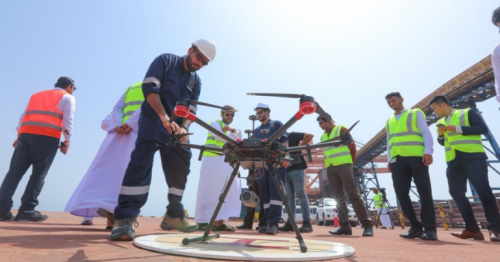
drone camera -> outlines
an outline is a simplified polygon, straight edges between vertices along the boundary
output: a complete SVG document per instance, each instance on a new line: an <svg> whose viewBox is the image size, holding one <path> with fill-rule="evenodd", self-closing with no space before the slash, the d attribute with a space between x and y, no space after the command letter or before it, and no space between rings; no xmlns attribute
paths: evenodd
<svg viewBox="0 0 500 262"><path fill-rule="evenodd" d="M245 192L244 190L240 196L240 199L243 204L248 207L254 208L257 207L257 204L259 200L259 197L252 191L246 190Z"/></svg>

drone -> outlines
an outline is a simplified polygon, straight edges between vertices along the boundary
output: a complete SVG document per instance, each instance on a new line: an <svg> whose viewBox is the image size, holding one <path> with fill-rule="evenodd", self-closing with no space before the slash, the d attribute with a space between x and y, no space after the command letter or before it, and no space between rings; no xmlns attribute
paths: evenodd
<svg viewBox="0 0 500 262"><path fill-rule="evenodd" d="M178 117L186 118L192 122L196 123L226 141L222 148L206 145L198 145L179 142L178 138L189 134L179 134L172 136L168 142L170 145L188 148L200 149L200 154L198 160L201 160L204 151L207 150L219 153L225 156L224 161L234 168L220 196L218 204L202 237L186 238L181 241L183 245L199 241L203 242L212 239L220 237L220 234L210 234L210 230L216 218L229 190L230 186L238 173L240 166L251 171L258 169L264 169L269 170L284 205L300 246L300 251L303 253L307 252L307 248L301 235L295 220L286 200L286 193L283 186L276 173L275 169L280 167L282 161L297 162L297 156L302 155L307 155L310 162L312 162L311 149L315 149L333 146L341 146L349 144L353 142L350 132L359 121L349 128L347 132L337 137L316 144L292 147L287 147L276 140L288 129L305 115L317 113L328 121L332 119L330 115L324 111L312 96L293 94L265 93L247 93L247 95L280 97L291 98L300 98L299 103L299 111L269 138L265 139L256 138L249 136L252 131L246 130L248 138L235 140L200 119L190 111L190 106L197 105L202 105L222 109L222 107L194 100L186 100L178 101L175 107L170 121L174 121ZM256 116L250 116L250 120L254 122L257 120ZM295 157L286 156L289 153ZM308 152L301 155L302 151Z"/></svg>

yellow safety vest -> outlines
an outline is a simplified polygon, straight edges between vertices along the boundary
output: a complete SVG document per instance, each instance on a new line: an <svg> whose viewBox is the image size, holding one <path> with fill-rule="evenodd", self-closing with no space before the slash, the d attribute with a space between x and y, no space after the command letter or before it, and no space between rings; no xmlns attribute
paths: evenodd
<svg viewBox="0 0 500 262"><path fill-rule="evenodd" d="M399 155L404 157L413 156L423 156L424 154L425 148L422 135L417 126L417 112L421 112L425 119L425 114L419 109L411 109L404 111L397 121L394 114L390 119L386 121L386 131L389 135L388 148L392 159Z"/></svg>
<svg viewBox="0 0 500 262"><path fill-rule="evenodd" d="M140 108L144 100L145 100L142 89L142 81L131 86L126 90L125 97L125 106L123 110L124 116L122 121L123 125L129 117L138 109Z"/></svg>
<svg viewBox="0 0 500 262"><path fill-rule="evenodd" d="M483 153L485 152L484 148L482 144L482 140L481 135L465 135L450 131L446 131L444 135L445 157L447 162L453 161L456 155L455 150L467 153ZM446 122L446 117L441 118L436 124L442 124L446 126L450 125L459 126L470 126L468 116L469 109L457 110L453 112L449 123Z"/></svg>
<svg viewBox="0 0 500 262"><path fill-rule="evenodd" d="M383 197L381 193L380 192L376 194L375 193L373 197L375 202L376 208L380 208L382 204L383 200ZM385 203L382 207L386 207Z"/></svg>
<svg viewBox="0 0 500 262"><path fill-rule="evenodd" d="M207 139L205 144L208 145L217 147L222 148L225 143L226 142L216 140L214 136L210 133L208 133ZM219 152L214 152L207 150L206 149L203 153L203 157L209 156L208 157L220 156L223 155ZM215 119L209 122L209 126L210 125L215 121L216 121L220 124L221 128L221 130L224 128L225 124L221 120L217 120ZM226 134L227 134L227 132L223 132Z"/></svg>
<svg viewBox="0 0 500 262"><path fill-rule="evenodd" d="M324 148L324 157L325 167L329 167L330 165L334 166L338 166L344 164L353 164L351 153L347 145L337 146L339 147L332 146ZM340 133L343 126L339 125L336 125L331 132L329 137L326 131L324 133L321 139L322 142L333 138L340 136Z"/></svg>

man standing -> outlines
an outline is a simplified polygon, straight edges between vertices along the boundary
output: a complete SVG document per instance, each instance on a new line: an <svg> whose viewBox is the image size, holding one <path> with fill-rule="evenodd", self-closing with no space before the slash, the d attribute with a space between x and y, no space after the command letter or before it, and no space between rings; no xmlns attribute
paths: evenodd
<svg viewBox="0 0 500 262"><path fill-rule="evenodd" d="M371 190L373 190L374 196L373 196L375 203L375 207L377 211L380 218L380 221L382 225L381 229L385 229L389 227L392 227L390 220L390 218L387 212L386 206L384 202L384 198L383 193L379 192L378 188L375 187Z"/></svg>
<svg viewBox="0 0 500 262"><path fill-rule="evenodd" d="M12 143L15 150L12 157L9 170L4 179L0 189L0 221L8 221L13 220L22 222L29 221L41 222L47 219L48 215L43 215L34 209L38 204L38 197L43 187L45 178L54 159L59 145L60 135L64 134L65 139L60 148L61 153L66 154L70 145L70 139L72 134L75 109L75 99L71 94L76 90L73 79L67 77L59 77L54 89L39 92L32 95L26 109L20 118L20 122L17 128L19 137ZM21 200L21 205L15 218L10 211L13 204L12 198L20 181L31 165L33 170Z"/></svg>
<svg viewBox="0 0 500 262"><path fill-rule="evenodd" d="M133 227L140 212L140 208L146 203L151 182L153 161L155 153L159 150L163 169L168 187L168 197L169 203L165 217L161 224L161 228L165 230L177 229L183 232L191 232L197 229L197 224L184 218L184 208L181 202L189 172L191 151L186 148L167 145L168 139L172 133L181 134L187 133L190 123L187 118L177 118L174 122L169 121L177 101L186 99L198 100L201 89L201 80L195 72L215 59L216 52L215 45L211 40L201 39L193 43L184 57L171 54L162 54L155 59L150 66L143 81L142 88L145 100L142 106L137 141L124 177L117 205L114 213L115 221L111 236L112 240L132 241L135 237L135 231ZM188 136L183 136L180 142L189 142ZM196 107L190 106L191 111L195 113Z"/></svg>
<svg viewBox="0 0 500 262"><path fill-rule="evenodd" d="M471 205L465 194L467 190L467 181L468 179L476 190L482 203L486 218L488 222L487 228L488 228L491 241L500 241L500 216L496 201L488 180L487 157L482 142L481 134L488 134L488 128L480 116L473 110L469 109L456 110L450 106L449 101L443 96L436 96L431 100L430 105L437 116L442 117L437 123L438 139L439 144L445 146L445 157L448 165L446 172L449 188L449 192L456 203L466 224L465 229L461 232L455 232L451 233L453 236L464 239L472 238L476 240L484 240L484 236L481 232L475 219Z"/></svg>
<svg viewBox="0 0 500 262"><path fill-rule="evenodd" d="M130 155L134 148L137 137L139 116L141 111L140 108L144 100L142 89L142 82L129 86L113 107L113 111L102 122L102 127L107 133L107 134L89 168L76 189L66 206L65 211L77 216L83 216L85 221L92 217L103 216L107 218L107 225L106 229L110 230L113 228L114 220L112 212L117 204L118 198L126 168L130 160Z"/></svg>
<svg viewBox="0 0 500 262"><path fill-rule="evenodd" d="M256 180L259 186L260 192L260 201L263 201L264 211L267 221L267 227L263 226L259 226L259 233L265 233L271 235L276 235L278 232L278 224L281 217L283 204L279 193L271 174L270 170L264 169L259 170L263 173L261 178ZM258 116L259 120L262 124L254 130L253 138L268 139L278 130L283 126L283 123L279 121L270 119L270 108L268 104L264 102L260 102L254 110ZM286 169L289 165L288 161L281 162L281 168L276 168L275 171L282 184L285 181ZM285 131L276 141L288 146L288 139L287 134Z"/></svg>
<svg viewBox="0 0 500 262"><path fill-rule="evenodd" d="M334 146L324 148L325 167L327 168L327 174L329 185L333 192L335 200L336 200L340 227L337 231L328 231L334 235L353 235L349 221L348 212L348 208L345 197L344 190L347 194L351 202L353 208L359 220L364 227L363 236L373 236L373 223L369 217L354 180L353 173L353 161L355 160L356 150L354 140L351 144L336 147ZM336 125L332 119L329 123L323 116L318 116L317 120L321 129L325 131L321 139L322 142L339 136L347 132L347 128L341 125Z"/></svg>
<svg viewBox="0 0 500 262"><path fill-rule="evenodd" d="M304 181L305 177L305 169L308 167L303 156L299 156L300 162L296 164L292 164L287 168L285 182L285 188L287 196L287 202L295 219L296 206L295 201L295 196L297 196L302 211L303 225L299 228L300 232L305 233L313 232L310 216L309 207L309 201L305 191L305 185ZM292 132L288 133L289 147L301 146L309 144L314 136L312 133ZM294 231L289 219L282 227L278 227L280 231Z"/></svg>
<svg viewBox="0 0 500 262"><path fill-rule="evenodd" d="M495 47L491 55L491 58L495 80L495 86L497 94L496 98L499 103L500 101L500 88L498 83L500 80L500 43L495 46ZM496 26L500 28L500 7L493 11L492 19L492 23Z"/></svg>
<svg viewBox="0 0 500 262"><path fill-rule="evenodd" d="M405 110L403 104L404 100L399 92L393 92L385 96L388 105L396 112L390 119L386 121L387 145L388 168L392 173L393 184L403 212L410 222L411 226L410 231L399 236L410 239L419 238L423 240L437 240L436 229L436 222L428 167L433 161L432 155L433 151L433 145L432 136L427 125L425 114L419 109L415 109ZM417 218L409 195L412 179L413 179L420 197L421 205L421 223ZM424 226L425 232L421 228Z"/></svg>
<svg viewBox="0 0 500 262"><path fill-rule="evenodd" d="M212 152L206 149L203 153L200 176L198 187L195 216L195 220L198 224L198 230L205 230L219 202L219 195L223 192L224 186L231 186L224 201L224 203L220 209L213 227L213 231L235 231L235 228L227 224L230 217L238 217L240 213L241 205L239 198L241 191L240 179L234 179L231 185L226 184L230 176L233 171L233 167L226 162L224 162L225 156L217 152ZM209 122L212 127L225 134L235 140L243 138L241 132L229 126L233 121L236 110L232 106L226 105L221 111L222 120L213 120ZM222 148L226 141L209 130L206 145Z"/></svg>

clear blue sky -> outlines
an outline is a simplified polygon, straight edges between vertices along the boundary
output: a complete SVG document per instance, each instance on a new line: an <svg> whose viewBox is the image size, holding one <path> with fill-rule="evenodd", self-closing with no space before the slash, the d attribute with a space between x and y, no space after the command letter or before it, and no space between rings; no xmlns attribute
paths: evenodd
<svg viewBox="0 0 500 262"><path fill-rule="evenodd" d="M0 133L0 180L7 171L13 149L11 145L16 137L15 127L32 93L51 88L59 76L71 76L76 82L77 111L71 147L67 155L58 154L47 177L40 199L39 210L61 211L90 164L105 134L100 128L100 122L111 110L116 101L128 86L142 80L151 61L161 53L185 54L193 41L200 38L209 38L217 43L217 56L214 62L199 72L203 83L200 101L223 105L230 104L239 109L233 126L244 130L252 127L248 118L258 101L267 101L272 107L271 118L286 122L298 109L298 101L281 98L246 97L247 92L303 93L314 96L339 124L349 125L358 120L362 120L352 134L361 142L367 142L380 130L392 111L385 103L384 95L392 91L399 91L404 95L406 107L411 107L439 86L488 55L500 39L497 28L490 22L492 10L499 6L497 1L444 0L440 1L227 1L23 1L0 2L0 79L5 91L0 101L4 108L3 123ZM165 212L167 187L157 158L153 171L153 180L148 202L143 209L143 214L160 216ZM449 198L443 149L436 143L431 175L434 198L439 199ZM194 214L200 164L197 160L198 151L193 150L194 155L183 202L190 215ZM491 99L478 105L492 131L500 140L499 104ZM290 130L314 133L316 142L321 133L314 116L306 116ZM387 187L390 201L396 203L389 174L379 174L381 185ZM204 143L207 131L193 124L192 143ZM28 170L14 197L14 208L18 208L29 174ZM197 115L207 121L218 116L218 109L202 108ZM491 186L500 187L500 176L490 171Z"/></svg>

